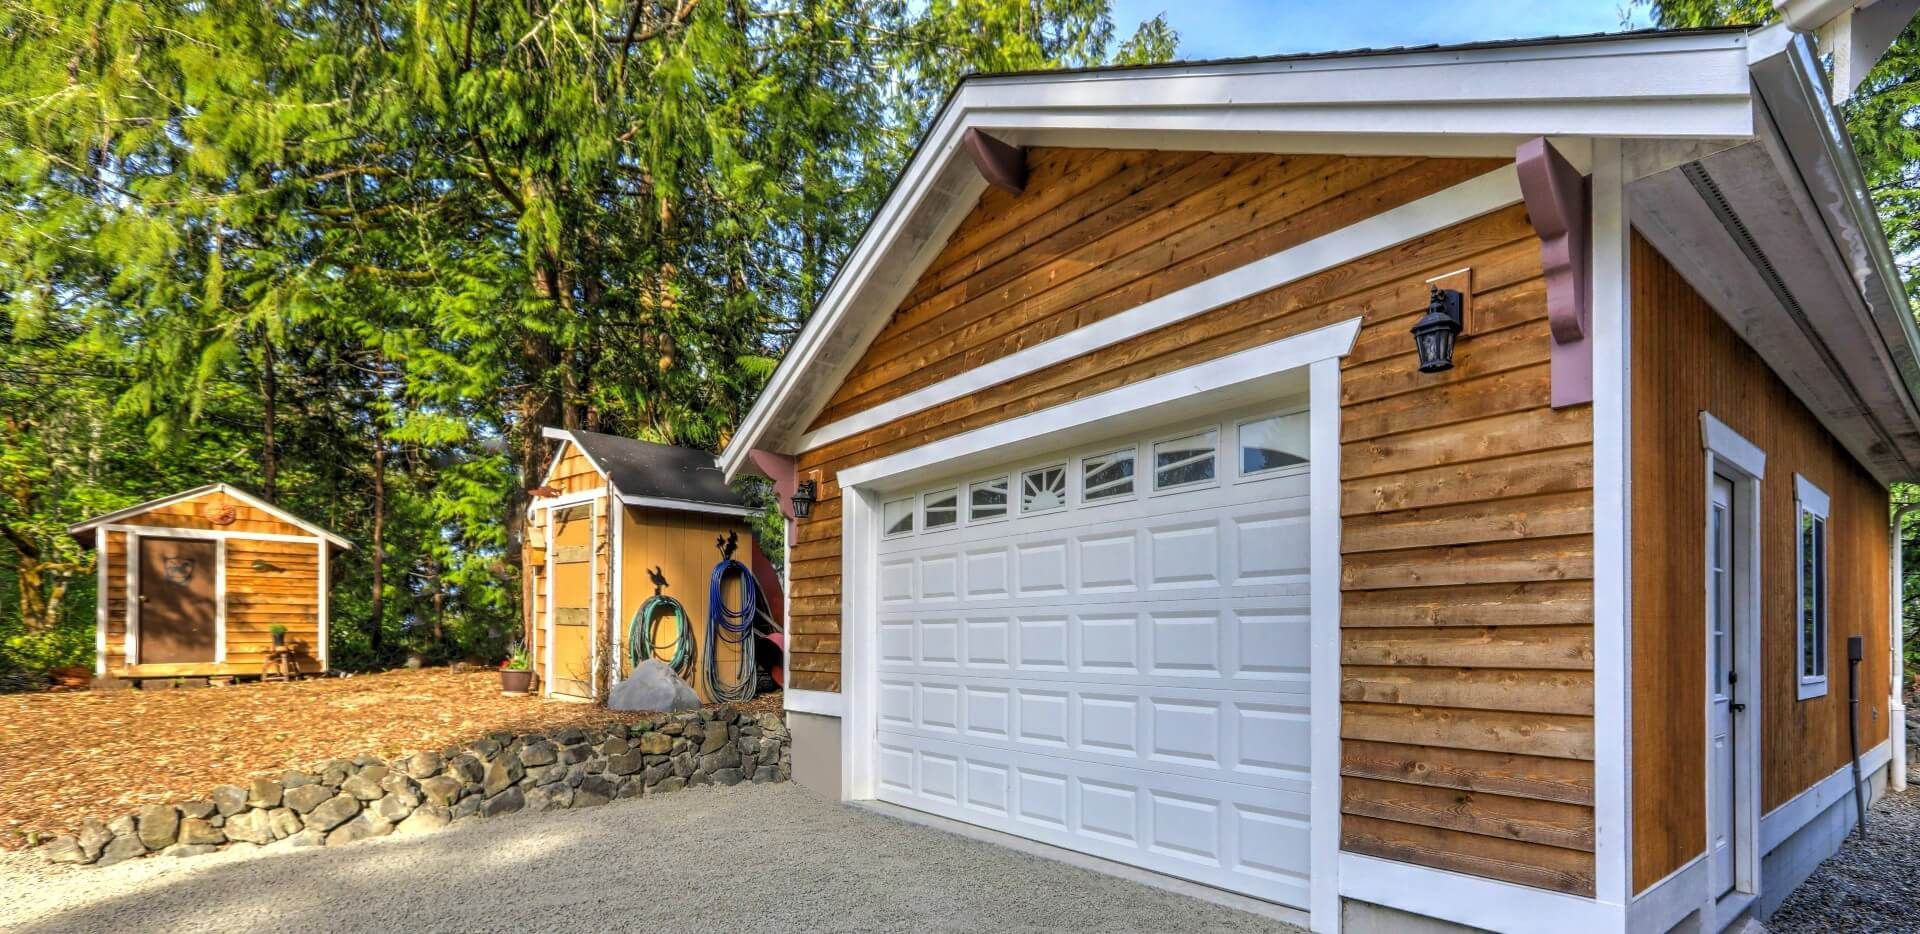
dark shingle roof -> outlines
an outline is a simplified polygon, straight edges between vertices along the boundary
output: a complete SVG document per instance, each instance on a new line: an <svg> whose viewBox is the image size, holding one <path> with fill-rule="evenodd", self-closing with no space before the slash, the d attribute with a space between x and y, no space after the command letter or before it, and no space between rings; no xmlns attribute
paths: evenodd
<svg viewBox="0 0 1920 934"><path fill-rule="evenodd" d="M569 434L592 461L607 474L613 486L626 496L735 507L752 508L752 503L726 483L713 455L701 450L642 441L618 436L575 430Z"/></svg>

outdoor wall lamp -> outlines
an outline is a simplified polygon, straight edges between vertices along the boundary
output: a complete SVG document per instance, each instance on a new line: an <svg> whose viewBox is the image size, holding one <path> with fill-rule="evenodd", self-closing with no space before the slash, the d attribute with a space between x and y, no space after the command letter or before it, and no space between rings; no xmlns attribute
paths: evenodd
<svg viewBox="0 0 1920 934"><path fill-rule="evenodd" d="M1442 372L1453 368L1453 355L1456 338L1463 327L1462 294L1457 290L1430 288L1430 301L1427 312L1411 329L1419 356L1419 371L1425 373Z"/></svg>
<svg viewBox="0 0 1920 934"><path fill-rule="evenodd" d="M799 481L791 498L792 507L795 518L803 519L809 517L813 505L817 498L817 486L816 481L809 479Z"/></svg>

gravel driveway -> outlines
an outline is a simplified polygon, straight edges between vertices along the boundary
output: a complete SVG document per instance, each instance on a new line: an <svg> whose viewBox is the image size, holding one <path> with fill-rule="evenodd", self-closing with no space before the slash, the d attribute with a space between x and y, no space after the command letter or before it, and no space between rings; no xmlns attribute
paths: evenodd
<svg viewBox="0 0 1920 934"><path fill-rule="evenodd" d="M700 789L592 808L464 822L437 834L380 839L338 848L235 850L191 859L151 858L104 868L55 868L26 853L0 854L0 930L28 934L63 931L487 931L726 930L731 932L840 931L1296 931L1265 918L818 799L793 784Z"/></svg>

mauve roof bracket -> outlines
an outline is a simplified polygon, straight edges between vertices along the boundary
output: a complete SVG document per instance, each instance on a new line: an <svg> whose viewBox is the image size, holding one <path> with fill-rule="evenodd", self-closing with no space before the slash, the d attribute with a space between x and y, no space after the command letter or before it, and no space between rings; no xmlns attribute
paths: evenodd
<svg viewBox="0 0 1920 934"><path fill-rule="evenodd" d="M1516 149L1516 166L1529 220L1540 239L1543 270L1547 285L1548 316L1552 340L1550 359L1553 407L1559 408L1593 401L1592 345L1589 339L1591 306L1591 200L1589 182L1542 136L1522 142Z"/></svg>
<svg viewBox="0 0 1920 934"><path fill-rule="evenodd" d="M971 127L963 133L963 142L967 153L978 171L992 185L1016 195L1023 193L1027 177L1026 148L1011 145Z"/></svg>

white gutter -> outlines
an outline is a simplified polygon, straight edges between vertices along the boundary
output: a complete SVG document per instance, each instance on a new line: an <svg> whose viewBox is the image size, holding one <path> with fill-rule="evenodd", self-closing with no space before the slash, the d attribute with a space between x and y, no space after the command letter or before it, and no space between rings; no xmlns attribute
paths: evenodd
<svg viewBox="0 0 1920 934"><path fill-rule="evenodd" d="M1894 511L1891 529L1890 563L1891 567L1890 587L1891 599L1890 628L1891 663L1890 672L1890 738L1892 742L1891 786L1896 792L1907 788L1908 759L1906 733L1906 709L1904 705L1904 580L1902 530L1903 521L1908 514L1920 509L1920 503L1902 505Z"/></svg>

